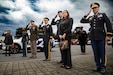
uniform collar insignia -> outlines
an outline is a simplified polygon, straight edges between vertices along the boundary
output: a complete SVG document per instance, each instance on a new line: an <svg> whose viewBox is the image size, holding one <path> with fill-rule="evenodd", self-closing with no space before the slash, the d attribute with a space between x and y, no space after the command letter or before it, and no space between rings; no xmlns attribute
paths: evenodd
<svg viewBox="0 0 113 75"><path fill-rule="evenodd" d="M96 15L99 17L97 18L102 17L104 16L101 14Z"/></svg>

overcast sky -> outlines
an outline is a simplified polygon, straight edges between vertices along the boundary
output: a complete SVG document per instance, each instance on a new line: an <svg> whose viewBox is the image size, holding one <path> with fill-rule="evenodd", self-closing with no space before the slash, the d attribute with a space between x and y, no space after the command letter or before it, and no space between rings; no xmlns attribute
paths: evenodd
<svg viewBox="0 0 113 75"><path fill-rule="evenodd" d="M36 25L39 25L43 19L44 17L48 17L50 19L49 23L51 23L52 18L57 14L57 11L62 10L62 11L66 9L67 10L69 11L70 15L74 20L73 29L78 26L83 26L84 28L84 30L88 31L89 27L89 24L82 24L80 23L80 19L86 14L87 14L90 9L90 7L89 7L91 3L96 2L100 3L100 12L104 12L106 13L108 17L113 16L113 0L0 0L0 36L3 31L4 30L8 29L12 31L13 35L15 35L15 33L16 29L20 27L24 27L28 24L31 19L34 20ZM53 30L55 34L56 30L56 26L53 26Z"/></svg>

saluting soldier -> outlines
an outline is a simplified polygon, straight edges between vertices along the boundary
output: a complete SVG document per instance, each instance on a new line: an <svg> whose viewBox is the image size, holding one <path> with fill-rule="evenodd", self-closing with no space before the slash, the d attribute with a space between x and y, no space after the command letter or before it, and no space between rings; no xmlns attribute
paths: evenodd
<svg viewBox="0 0 113 75"><path fill-rule="evenodd" d="M37 49L36 44L36 42L38 38L38 27L36 26L34 21L32 19L29 24L28 24L26 28L30 30L30 37L31 49L32 56L29 58L36 58Z"/></svg>
<svg viewBox="0 0 113 75"><path fill-rule="evenodd" d="M43 61L49 61L50 59L50 38L53 34L53 32L52 28L50 24L48 24L49 18L45 17L44 20L42 28L43 26L43 34L44 38L43 36L44 42L44 46L45 60Z"/></svg>
<svg viewBox="0 0 113 75"><path fill-rule="evenodd" d="M90 6L91 8L90 12L86 15L82 18L80 22L83 23L90 23L90 35L91 43L93 50L95 60L96 64L96 69L92 71L100 72L101 73L105 73L106 66L105 63L106 63L105 60L105 53L106 55L105 50L105 39L109 40L111 35L112 35L112 27L110 21L106 15L105 13L99 13L99 9L100 5L99 3L92 3ZM90 13L91 11L93 11L94 15L89 17L88 19L87 17ZM106 29L108 30L105 31L104 25L106 25Z"/></svg>
<svg viewBox="0 0 113 75"><path fill-rule="evenodd" d="M60 41L59 35L60 33L60 23L63 17L62 12L63 11L58 11L57 15L52 19L51 25L57 25L57 37L59 43ZM60 48L61 59L62 60L57 63L63 63L63 52ZM56 19L58 15L59 19L57 21Z"/></svg>
<svg viewBox="0 0 113 75"><path fill-rule="evenodd" d="M87 39L87 34L85 30L84 31L82 26L81 25L80 30L78 33L78 38L81 50L82 53L84 54L86 51L86 47L85 47Z"/></svg>

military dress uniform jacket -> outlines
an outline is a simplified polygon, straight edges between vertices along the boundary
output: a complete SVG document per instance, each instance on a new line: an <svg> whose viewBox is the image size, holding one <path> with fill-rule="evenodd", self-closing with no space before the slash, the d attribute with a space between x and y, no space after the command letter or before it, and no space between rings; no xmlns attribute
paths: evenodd
<svg viewBox="0 0 113 75"><path fill-rule="evenodd" d="M57 37L60 33L60 23L62 19L60 19L56 21L55 20L54 18L51 23L51 25L57 25Z"/></svg>
<svg viewBox="0 0 113 75"><path fill-rule="evenodd" d="M87 16L84 16L81 20L80 22L83 23L90 23L90 39L93 40L105 40L106 34L106 30L105 29L107 29L107 35L112 35L112 26L109 19L108 18L105 13L98 13L98 14L91 16L87 19ZM106 24L106 28L105 27Z"/></svg>
<svg viewBox="0 0 113 75"><path fill-rule="evenodd" d="M30 31L30 41L33 41L38 39L38 27L35 25L33 25L28 28Z"/></svg>
<svg viewBox="0 0 113 75"><path fill-rule="evenodd" d="M80 44L86 44L87 38L87 34L85 30L81 30L83 31L79 31L78 34L78 39Z"/></svg>
<svg viewBox="0 0 113 75"><path fill-rule="evenodd" d="M43 26L43 29L44 33L43 33L46 37L51 38L49 37L53 35L53 31L51 25L48 24L48 25Z"/></svg>

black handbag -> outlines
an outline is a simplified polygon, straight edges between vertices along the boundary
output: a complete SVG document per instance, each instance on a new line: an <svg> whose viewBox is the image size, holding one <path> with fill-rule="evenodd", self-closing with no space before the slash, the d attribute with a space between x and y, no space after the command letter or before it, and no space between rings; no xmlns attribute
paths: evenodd
<svg viewBox="0 0 113 75"><path fill-rule="evenodd" d="M60 41L60 48L61 50L65 50L69 48L68 41L69 40L63 40L65 41Z"/></svg>

